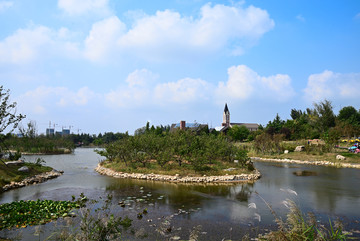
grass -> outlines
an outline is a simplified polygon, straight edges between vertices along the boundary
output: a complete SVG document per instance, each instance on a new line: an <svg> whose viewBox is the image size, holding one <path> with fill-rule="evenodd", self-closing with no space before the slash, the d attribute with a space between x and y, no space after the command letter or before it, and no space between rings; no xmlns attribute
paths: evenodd
<svg viewBox="0 0 360 241"><path fill-rule="evenodd" d="M249 151L248 154L249 157L257 157L277 159L289 159L307 161L327 161L337 163L347 163L360 164L360 154L351 153L344 149L338 148L333 148L330 150L323 145L315 146L309 146L304 142L293 142L285 141L281 144L286 148L282 148L285 150L290 150L290 152L286 154L282 153L268 153L264 154L256 152L252 146L252 143L240 144ZM293 147L299 145L304 145L306 149L301 152L296 152L292 151ZM340 155L346 157L346 160L342 161L337 160L335 156Z"/></svg>
<svg viewBox="0 0 360 241"><path fill-rule="evenodd" d="M139 173L148 174L152 173L154 174L169 175L173 175L173 176L177 174L181 176L204 176L202 175L211 176L219 176L229 174L227 175L245 174L252 173L246 168L244 168L238 164L234 163L217 162L211 165L205 165L208 167L201 171L195 171L189 164L183 163L181 167L176 163L171 163L166 165L162 167L155 162L148 163L146 167L142 167L138 166L134 167L129 165L127 166L122 162L103 162L104 167L109 168L113 170L118 172L133 173ZM223 171L229 168L236 168L235 170L229 171Z"/></svg>
<svg viewBox="0 0 360 241"><path fill-rule="evenodd" d="M323 241L334 240L342 240L353 239L343 229L343 224L339 220L332 222L329 218L329 225L320 223L314 213L310 212L307 214L302 213L297 204L292 199L287 199L282 202L288 210L287 217L285 221L274 211L269 203L257 193L256 193L269 209L274 217L277 225L277 228L265 234L259 234L258 240L294 241L311 240L319 240ZM291 189L287 189L286 192L296 195L298 194ZM256 208L256 204L253 203L249 204L249 208Z"/></svg>
<svg viewBox="0 0 360 241"><path fill-rule="evenodd" d="M28 177L29 177L42 173L47 172L52 170L52 168L47 166L38 165L33 163L26 163L19 165L11 165L5 166L4 162L0 161L0 187L1 187L12 182L19 182ZM29 168L29 172L27 173L22 172L18 171L18 169L23 166L27 166Z"/></svg>

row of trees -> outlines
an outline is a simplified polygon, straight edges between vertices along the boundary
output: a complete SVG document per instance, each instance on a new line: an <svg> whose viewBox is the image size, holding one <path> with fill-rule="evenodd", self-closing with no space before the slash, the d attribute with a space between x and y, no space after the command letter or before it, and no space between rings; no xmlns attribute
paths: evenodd
<svg viewBox="0 0 360 241"><path fill-rule="evenodd" d="M111 162L121 162L127 166L131 166L132 168L149 166L152 162L156 162L160 167L169 169L175 165L179 167L190 168L196 171L205 171L211 168L212 165L221 162L233 163L237 159L242 166L248 166L248 158L246 152L239 149L233 145L225 135L214 135L204 134L198 135L194 132L188 131L178 130L174 132L164 132L160 135L152 133L145 133L141 135L129 136L106 146L105 150L98 151L99 154L106 157Z"/></svg>
<svg viewBox="0 0 360 241"><path fill-rule="evenodd" d="M326 140L327 138L338 139L343 136L349 138L360 135L360 109L358 112L353 106L348 106L341 109L338 115L335 115L331 101L325 100L319 103L315 103L313 108L308 108L304 111L300 110L292 109L290 115L292 119L284 121L277 114L273 121L269 121L265 128L265 132L271 135L278 134L283 134L285 139L289 140L322 138Z"/></svg>
<svg viewBox="0 0 360 241"><path fill-rule="evenodd" d="M262 137L258 137L264 139L264 132L270 136L279 139L288 140L311 139L316 139L321 138L329 142L336 142L342 137L348 138L360 136L360 110L357 111L353 106L342 107L337 116L333 111L333 107L330 101L325 100L314 104L313 108L308 108L304 111L295 109L292 109L290 113L291 119L286 120L282 120L278 114L275 117L272 121L269 121L265 127L260 126L258 131L254 132L250 132L245 126L235 126L230 129L227 134L234 140L240 141L247 140L251 141L256 140L257 136L262 135Z"/></svg>

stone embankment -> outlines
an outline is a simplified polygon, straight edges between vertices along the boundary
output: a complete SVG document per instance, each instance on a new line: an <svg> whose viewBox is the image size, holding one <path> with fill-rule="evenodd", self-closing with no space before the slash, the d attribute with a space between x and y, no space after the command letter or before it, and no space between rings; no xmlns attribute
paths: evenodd
<svg viewBox="0 0 360 241"><path fill-rule="evenodd" d="M340 162L320 161L304 161L300 160L284 159L276 159L266 158L252 157L251 160L254 161L274 162L282 163L301 164L309 165L326 166L330 166L340 168L356 168L360 169L360 164L344 163Z"/></svg>
<svg viewBox="0 0 360 241"><path fill-rule="evenodd" d="M260 172L255 171L255 173L249 174L227 175L221 176L210 176L192 177L188 176L182 177L177 174L174 176L169 175L151 174L129 173L117 172L110 169L102 166L99 164L95 169L99 174L110 176L117 178L128 178L144 180L161 181L165 182L186 183L217 183L240 182L252 182L260 178L261 176Z"/></svg>
<svg viewBox="0 0 360 241"><path fill-rule="evenodd" d="M6 191L12 189L18 188L30 185L44 182L50 179L52 179L61 176L63 173L63 171L52 170L52 171L44 173L39 174L32 177L25 178L25 179L19 182L12 182L2 187L2 191Z"/></svg>

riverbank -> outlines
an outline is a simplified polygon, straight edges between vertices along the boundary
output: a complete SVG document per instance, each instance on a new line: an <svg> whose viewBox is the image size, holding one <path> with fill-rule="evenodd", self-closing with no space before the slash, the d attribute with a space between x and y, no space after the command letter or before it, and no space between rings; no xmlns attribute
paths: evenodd
<svg viewBox="0 0 360 241"><path fill-rule="evenodd" d="M7 191L13 189L22 187L35 184L41 183L54 178L61 176L63 173L63 171L52 170L52 171L47 172L43 173L30 177L28 177L18 182L14 182L14 181L9 184L4 185L1 189L2 189L0 192L3 191Z"/></svg>
<svg viewBox="0 0 360 241"><path fill-rule="evenodd" d="M73 150L71 149L65 148L61 148L56 150L45 152L32 152L20 151L21 155L55 155L68 154L72 154L73 152ZM15 154L17 152L14 150L10 150L11 153Z"/></svg>
<svg viewBox="0 0 360 241"><path fill-rule="evenodd" d="M302 161L303 160L284 159L265 158L255 157L251 157L251 160L254 161L275 162L280 163L303 164L306 165L327 166L339 168L355 168L360 169L360 164L346 163L344 163L340 161L335 162L327 161L306 161L308 160Z"/></svg>
<svg viewBox="0 0 360 241"><path fill-rule="evenodd" d="M261 177L261 173L255 169L254 173L248 174L229 175L217 176L207 176L195 177L174 175L175 176L169 175L152 174L131 173L117 172L111 169L102 166L99 163L95 170L102 175L105 175L117 178L128 178L144 180L160 181L164 182L185 183L217 183L240 182L253 182Z"/></svg>

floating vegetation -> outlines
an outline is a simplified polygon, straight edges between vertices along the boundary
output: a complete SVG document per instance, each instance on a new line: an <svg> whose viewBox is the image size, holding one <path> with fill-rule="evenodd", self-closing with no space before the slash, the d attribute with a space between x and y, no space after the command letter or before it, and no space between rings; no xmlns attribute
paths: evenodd
<svg viewBox="0 0 360 241"><path fill-rule="evenodd" d="M61 217L75 216L74 209L80 208L81 204L78 200L77 202L67 201L61 201L43 200L31 201L33 200L25 201L21 200L16 202L1 204L0 207L0 230L7 228L9 229L13 227L20 228L24 228L28 226L48 223Z"/></svg>
<svg viewBox="0 0 360 241"><path fill-rule="evenodd" d="M299 171L293 172L294 175L299 176L317 176L317 172L309 171L305 170L303 171Z"/></svg>

